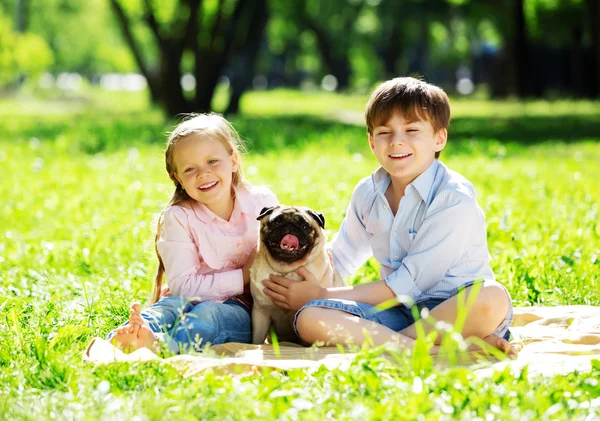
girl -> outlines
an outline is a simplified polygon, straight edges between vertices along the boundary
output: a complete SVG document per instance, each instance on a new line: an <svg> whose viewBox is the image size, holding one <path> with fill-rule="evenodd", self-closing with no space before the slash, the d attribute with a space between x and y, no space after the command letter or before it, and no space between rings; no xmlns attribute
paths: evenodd
<svg viewBox="0 0 600 421"><path fill-rule="evenodd" d="M270 189L251 187L243 178L240 156L242 144L231 124L221 116L214 114L202 114L181 122L169 136L165 153L166 169L176 188L171 200L159 218L155 246L159 264L155 282L151 307L141 312L139 302L131 305L129 322L109 334L109 340L118 347L131 351L145 346L157 353L165 344L173 354L184 351L197 350L206 343L219 344L227 342L251 342L251 299L249 293L249 270L257 243L258 229L257 217L262 208L278 205L277 199ZM163 289L163 273L167 279L168 289Z"/></svg>

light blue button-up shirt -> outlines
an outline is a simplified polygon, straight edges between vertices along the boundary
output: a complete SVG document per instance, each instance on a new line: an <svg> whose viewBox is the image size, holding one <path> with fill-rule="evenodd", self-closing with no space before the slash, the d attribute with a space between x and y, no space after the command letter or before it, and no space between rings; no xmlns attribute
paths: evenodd
<svg viewBox="0 0 600 421"><path fill-rule="evenodd" d="M433 297L448 298L454 289L471 280L495 280L494 275L489 263L490 257L488 250L484 215L476 200L474 189L470 182L457 172L451 170L435 159L430 167L406 187L395 217L391 212L385 193L391 181L389 174L382 168L359 182L354 191L345 217L338 232L329 247L337 270L343 277L352 274L372 255L380 262L381 277L397 296L408 296L415 302Z"/></svg>

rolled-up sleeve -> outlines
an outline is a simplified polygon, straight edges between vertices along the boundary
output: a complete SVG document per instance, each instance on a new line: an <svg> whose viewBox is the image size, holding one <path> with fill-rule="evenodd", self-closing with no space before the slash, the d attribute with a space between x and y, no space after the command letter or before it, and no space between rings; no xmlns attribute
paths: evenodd
<svg viewBox="0 0 600 421"><path fill-rule="evenodd" d="M414 302L424 292L441 282L448 270L466 251L467 246L472 238L475 227L481 223L482 214L475 200L465 199L457 204L442 209L425 217L422 225L414 238L406 256L398 269L385 278L385 282L394 292L398 296L409 296Z"/></svg>
<svg viewBox="0 0 600 421"><path fill-rule="evenodd" d="M167 282L172 294L194 301L204 301L217 300L243 293L243 277L241 269L227 270L220 272L205 274L201 274L201 258L198 247L194 241L183 209L171 206L164 214L162 233L157 244L158 251L164 264Z"/></svg>
<svg viewBox="0 0 600 421"><path fill-rule="evenodd" d="M341 224L340 228L333 240L327 247L333 258L335 268L341 276L348 276L356 272L372 254L370 244L371 235L367 231L365 225L362 220L360 210L368 196L365 191L364 186L359 185L354 191L344 219Z"/></svg>

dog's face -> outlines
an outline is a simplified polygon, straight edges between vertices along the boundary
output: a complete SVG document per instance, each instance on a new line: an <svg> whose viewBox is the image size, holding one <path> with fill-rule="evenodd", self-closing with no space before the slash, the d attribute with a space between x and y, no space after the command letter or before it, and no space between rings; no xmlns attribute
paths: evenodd
<svg viewBox="0 0 600 421"><path fill-rule="evenodd" d="M325 222L323 215L310 209L302 207L278 206L263 209L257 219L261 222L260 231L261 242L266 246L269 253L275 260L286 263L292 263L301 259L309 253L321 237Z"/></svg>

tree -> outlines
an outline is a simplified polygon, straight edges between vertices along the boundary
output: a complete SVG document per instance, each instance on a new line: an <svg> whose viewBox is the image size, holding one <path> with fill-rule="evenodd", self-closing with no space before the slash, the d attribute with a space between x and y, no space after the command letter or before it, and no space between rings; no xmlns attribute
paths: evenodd
<svg viewBox="0 0 600 421"><path fill-rule="evenodd" d="M529 89L530 83L528 72L529 68L529 49L527 31L527 26L524 9L524 0L514 0L512 7L515 25L515 29L512 38L513 45L511 49L514 53L514 66L517 95L521 98L529 97L530 91Z"/></svg>
<svg viewBox="0 0 600 421"><path fill-rule="evenodd" d="M157 6L150 0L141 0L141 14L131 7L127 8L118 0L109 0L119 24L123 36L131 50L140 72L146 77L153 101L161 105L167 114L172 115L193 111L208 111L219 78L223 73L234 51L235 42L248 34L242 31L250 26L242 24L258 13L264 2L255 2L248 0L239 0L235 1L221 0L211 2L200 0L179 0L174 3L163 2ZM195 77L196 83L193 99L186 97L180 82L186 64L184 56L187 52L191 58L189 68ZM153 48L158 58L151 61L144 52L135 32L141 27L150 32Z"/></svg>
<svg viewBox="0 0 600 421"><path fill-rule="evenodd" d="M337 78L338 88L343 89L349 87L351 71L350 54L353 38L353 28L363 6L363 1L331 1L325 2L301 0L290 0L293 11L300 25L313 33L317 41L317 48L326 70Z"/></svg>
<svg viewBox="0 0 600 421"><path fill-rule="evenodd" d="M22 77L33 76L40 74L44 71L51 65L53 58L52 53L44 40L40 36L30 33L26 33L14 32L10 21L4 17L0 9L0 58L0 85L12 85Z"/></svg>
<svg viewBox="0 0 600 421"><path fill-rule="evenodd" d="M592 75L592 82L590 88L590 92L591 96L600 98L600 24L599 26L600 18L600 0L586 0L589 20L589 26L591 37Z"/></svg>
<svg viewBox="0 0 600 421"><path fill-rule="evenodd" d="M242 94L250 87L255 72L256 60L262 41L264 38L265 29L269 16L267 8L267 0L255 0L255 4L251 14L248 15L248 19L244 23L245 27L243 32L245 34L236 49L236 54L237 58L234 62L232 67L231 92L226 114L236 114L239 110L239 104Z"/></svg>

